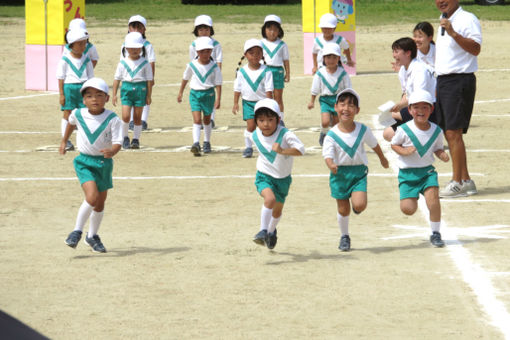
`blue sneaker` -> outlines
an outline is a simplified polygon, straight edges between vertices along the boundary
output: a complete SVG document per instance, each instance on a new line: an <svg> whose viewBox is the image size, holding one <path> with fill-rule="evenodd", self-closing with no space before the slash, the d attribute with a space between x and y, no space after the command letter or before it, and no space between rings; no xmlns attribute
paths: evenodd
<svg viewBox="0 0 510 340"><path fill-rule="evenodd" d="M340 240L339 249L342 251L349 251L351 246L351 241L349 235L343 235Z"/></svg>
<svg viewBox="0 0 510 340"><path fill-rule="evenodd" d="M65 242L68 246L75 249L82 236L82 232L83 231L75 230L70 233L65 241Z"/></svg>
<svg viewBox="0 0 510 340"><path fill-rule="evenodd" d="M130 142L129 137L125 136L127 137L124 137L123 142L123 146L122 144L123 149L129 149L130 147Z"/></svg>
<svg viewBox="0 0 510 340"><path fill-rule="evenodd" d="M203 152L206 153L211 153L211 146L210 142L205 142L204 140L203 147Z"/></svg>
<svg viewBox="0 0 510 340"><path fill-rule="evenodd" d="M129 127L128 127L130 131L133 131L134 129L134 121L130 121L129 123Z"/></svg>
<svg viewBox="0 0 510 340"><path fill-rule="evenodd" d="M259 245L264 245L267 234L267 231L265 230L261 230L254 236L253 241L254 242Z"/></svg>
<svg viewBox="0 0 510 340"><path fill-rule="evenodd" d="M275 245L276 247L277 239L277 230L275 229L276 230L272 233L267 233L267 235L265 241L266 245L268 249L274 249Z"/></svg>
<svg viewBox="0 0 510 340"><path fill-rule="evenodd" d="M251 147L247 147L243 152L242 157L245 158L251 158L253 154L253 148Z"/></svg>
<svg viewBox="0 0 510 340"><path fill-rule="evenodd" d="M132 139L130 147L132 148L130 149L139 149L140 147L139 140L137 139Z"/></svg>
<svg viewBox="0 0 510 340"><path fill-rule="evenodd" d="M322 148L323 144L326 134L325 135L322 131L320 134L319 140L319 144Z"/></svg>
<svg viewBox="0 0 510 340"><path fill-rule="evenodd" d="M65 150L68 151L73 151L75 149L74 146L71 141L68 140L66 143L66 145Z"/></svg>
<svg viewBox="0 0 510 340"><path fill-rule="evenodd" d="M96 234L91 238L85 237L84 242L91 247L93 252L104 253L106 253L107 252L104 246L101 241L99 236Z"/></svg>
<svg viewBox="0 0 510 340"><path fill-rule="evenodd" d="M444 247L445 245L444 241L442 240L441 235L439 232L433 232L433 233L430 237L430 241L433 246L438 247Z"/></svg>
<svg viewBox="0 0 510 340"><path fill-rule="evenodd" d="M214 129L215 129L216 125L214 120L211 119L211 128Z"/></svg>
<svg viewBox="0 0 510 340"><path fill-rule="evenodd" d="M200 151L201 151L200 144L197 142L191 146L191 150L190 150L193 155L197 157L202 155L201 154Z"/></svg>
<svg viewBox="0 0 510 340"><path fill-rule="evenodd" d="M142 121L142 131L144 131L148 130L148 125L146 121Z"/></svg>

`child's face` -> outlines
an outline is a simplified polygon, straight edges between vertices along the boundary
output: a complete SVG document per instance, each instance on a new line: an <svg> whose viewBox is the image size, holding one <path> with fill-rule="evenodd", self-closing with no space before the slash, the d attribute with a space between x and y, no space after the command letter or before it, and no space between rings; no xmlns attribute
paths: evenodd
<svg viewBox="0 0 510 340"><path fill-rule="evenodd" d="M432 37L428 36L424 32L420 30L417 30L413 32L413 40L414 40L416 44L418 49L422 50L423 49L427 49L432 41Z"/></svg>
<svg viewBox="0 0 510 340"><path fill-rule="evenodd" d="M138 59L141 53L142 48L126 48L127 51L130 59L134 59L134 60Z"/></svg>
<svg viewBox="0 0 510 340"><path fill-rule="evenodd" d="M197 32L199 37L200 37L204 36L209 37L211 33L211 31L210 27L205 25L202 25L198 27Z"/></svg>
<svg viewBox="0 0 510 340"><path fill-rule="evenodd" d="M274 41L278 39L278 36L280 32L280 30L277 25L271 24L272 25L268 25L265 29L265 32L267 40L272 41Z"/></svg>
<svg viewBox="0 0 510 340"><path fill-rule="evenodd" d="M326 40L330 40L330 39L333 35L336 29L337 28L321 28L323 35L326 39Z"/></svg>
<svg viewBox="0 0 510 340"><path fill-rule="evenodd" d="M108 94L95 88L89 87L84 92L83 97L83 101L84 105L88 108L89 112L93 114L99 114L103 112L106 103L108 102L109 98Z"/></svg>
<svg viewBox="0 0 510 340"><path fill-rule="evenodd" d="M200 63L205 65L209 63L212 52L212 49L206 49L198 51L197 50L198 59Z"/></svg>
<svg viewBox="0 0 510 340"><path fill-rule="evenodd" d="M129 33L134 32L138 32L142 34L143 36L145 33L146 29L144 25L140 23L138 23L134 25L129 25L128 27L128 31Z"/></svg>
<svg viewBox="0 0 510 340"><path fill-rule="evenodd" d="M255 66L260 65L260 61L262 58L263 53L261 48L257 46L255 46L245 51L245 56L251 66Z"/></svg>
<svg viewBox="0 0 510 340"><path fill-rule="evenodd" d="M409 111L416 123L421 124L427 123L430 116L433 110L433 106L428 103L424 102L418 102L420 103L411 104L409 107Z"/></svg>
<svg viewBox="0 0 510 340"><path fill-rule="evenodd" d="M77 54L80 55L84 53L87 44L87 40L82 40L80 41L74 42L72 47L72 51Z"/></svg>
<svg viewBox="0 0 510 340"><path fill-rule="evenodd" d="M355 115L359 113L360 109L359 107L354 104L350 98L346 98L337 102L335 105L335 111L337 112L339 119L339 121L344 122L350 122L354 121Z"/></svg>
<svg viewBox="0 0 510 340"><path fill-rule="evenodd" d="M269 115L260 114L262 115L258 116L256 122L257 126L261 131L264 136L269 136L273 134L276 130L277 129L278 121L277 117L276 117L272 115L268 116Z"/></svg>
<svg viewBox="0 0 510 340"><path fill-rule="evenodd" d="M329 68L333 68L337 66L339 62L340 58L339 56L332 54L330 54L323 57L325 65L325 66Z"/></svg>
<svg viewBox="0 0 510 340"><path fill-rule="evenodd" d="M393 52L393 57L398 65L407 65L410 63L411 59L410 55L411 53L412 52L408 51L407 52L402 49L394 49Z"/></svg>

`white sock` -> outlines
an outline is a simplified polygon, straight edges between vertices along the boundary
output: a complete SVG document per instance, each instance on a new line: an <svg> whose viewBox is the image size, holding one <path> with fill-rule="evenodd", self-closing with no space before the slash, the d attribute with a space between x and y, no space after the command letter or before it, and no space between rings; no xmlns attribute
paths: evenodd
<svg viewBox="0 0 510 340"><path fill-rule="evenodd" d="M266 230L269 228L269 224L272 217L272 209L267 208L263 205L262 204L261 213L261 223L260 230Z"/></svg>
<svg viewBox="0 0 510 340"><path fill-rule="evenodd" d="M93 210L93 206L89 205L85 199L79 209L74 230L77 230L82 231L85 224L91 214Z"/></svg>
<svg viewBox="0 0 510 340"><path fill-rule="evenodd" d="M99 228L104 215L104 210L100 212L94 211L93 210L90 216L90 224L87 236L88 238L92 238L93 236L97 234Z"/></svg>
<svg viewBox="0 0 510 340"><path fill-rule="evenodd" d="M212 124L210 123L207 125L203 124L204 128L204 142L210 142L211 135L212 129Z"/></svg>
<svg viewBox="0 0 510 340"><path fill-rule="evenodd" d="M215 120L215 112L216 112L214 108L211 114L211 120Z"/></svg>
<svg viewBox="0 0 510 340"><path fill-rule="evenodd" d="M339 226L341 233L342 236L346 235L350 235L349 234L348 230L349 216L343 216L337 212L337 218Z"/></svg>
<svg viewBox="0 0 510 340"><path fill-rule="evenodd" d="M269 224L268 233L273 233L276 229L276 227L279 222L281 218L281 216L277 218L271 217L270 223Z"/></svg>
<svg viewBox="0 0 510 340"><path fill-rule="evenodd" d="M123 138L128 136L129 122L127 123L123 121L122 122L122 130Z"/></svg>
<svg viewBox="0 0 510 340"><path fill-rule="evenodd" d="M193 143L199 143L200 139L201 129L201 125L199 124L193 124L192 137L193 135Z"/></svg>
<svg viewBox="0 0 510 340"><path fill-rule="evenodd" d="M432 232L438 232L440 231L440 227L441 223L440 221L438 222L434 222L430 221L430 224Z"/></svg>
<svg viewBox="0 0 510 340"><path fill-rule="evenodd" d="M61 129L62 137L64 136L68 123L68 121L67 120L62 118L61 123Z"/></svg>
<svg viewBox="0 0 510 340"><path fill-rule="evenodd" d="M145 105L143 109L142 116L142 121L143 121L147 122L150 111L150 107L149 105Z"/></svg>
<svg viewBox="0 0 510 340"><path fill-rule="evenodd" d="M284 119L284 112L281 112L281 121L285 120Z"/></svg>
<svg viewBox="0 0 510 340"><path fill-rule="evenodd" d="M133 134L134 132L133 138L136 139L140 139L140 137L142 130L142 125L134 125Z"/></svg>
<svg viewBox="0 0 510 340"><path fill-rule="evenodd" d="M132 107L130 113L131 111L130 116L130 121L133 121L134 109L134 107Z"/></svg>
<svg viewBox="0 0 510 340"><path fill-rule="evenodd" d="M250 139L252 133L247 130L245 130L244 133L245 140L245 144L246 148L251 148L252 146L252 142L251 137Z"/></svg>
<svg viewBox="0 0 510 340"><path fill-rule="evenodd" d="M327 134L330 129L328 126L327 128L321 127L321 131L323 134Z"/></svg>

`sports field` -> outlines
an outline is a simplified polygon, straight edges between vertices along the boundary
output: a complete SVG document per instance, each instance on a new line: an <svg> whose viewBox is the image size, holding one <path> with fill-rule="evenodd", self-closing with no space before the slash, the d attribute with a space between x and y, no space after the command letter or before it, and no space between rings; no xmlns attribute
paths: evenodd
<svg viewBox="0 0 510 340"><path fill-rule="evenodd" d="M115 158L114 189L109 192L104 219L99 233L109 253L95 255L82 241L74 251L63 243L73 226L83 195L71 165L76 152L58 155L61 116L57 95L24 91L24 20L2 19L1 47L0 125L0 308L52 339L94 338L101 339L192 339L203 338L226 339L499 339L510 338L510 263L508 259L510 223L510 185L508 181L510 112L510 51L508 22L482 22L484 41L479 59L478 88L471 128L466 139L471 174L480 194L466 198L442 200L444 249L432 248L428 241L429 228L425 208L408 218L399 211L395 156L385 141L380 143L393 168L383 169L374 153L369 153L368 208L364 213L349 220L353 251L342 253L337 249L339 237L335 201L329 196L328 173L317 143L320 112L306 110L312 78L303 74L302 37L300 25L283 25L291 54L291 80L284 92L286 123L307 146L307 155L295 159L292 185L278 229L278 243L274 251L255 245L251 239L258 230L261 200L254 187L255 159L242 159L244 121L231 113L233 98L232 83L244 40L260 35L260 24L247 24L242 27L225 24L215 25L216 38L223 45L223 98L212 137L213 153L196 159L190 153L192 119L187 101L177 104L176 98L192 37L193 22L149 22L147 34L157 53L156 83L149 121L150 131L141 135L142 150L120 152ZM357 35L357 75L351 79L362 100L358 120L370 126L380 138L383 129L376 123L377 106L400 97L398 76L390 70L392 41L410 35L414 25L359 27ZM124 20L106 26L91 19L87 27L101 58L95 72L111 85L126 27ZM451 163L436 162L442 186L449 180ZM438 19L428 18L436 27Z"/></svg>

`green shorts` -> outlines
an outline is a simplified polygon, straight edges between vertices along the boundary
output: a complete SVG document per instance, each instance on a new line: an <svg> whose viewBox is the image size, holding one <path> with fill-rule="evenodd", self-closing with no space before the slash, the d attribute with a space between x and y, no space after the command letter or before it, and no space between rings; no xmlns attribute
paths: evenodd
<svg viewBox="0 0 510 340"><path fill-rule="evenodd" d="M242 101L243 113L243 120L246 121L250 119L254 119L254 108L257 101L248 101L243 99Z"/></svg>
<svg viewBox="0 0 510 340"><path fill-rule="evenodd" d="M83 83L64 83L63 89L65 98L65 105L61 106L61 111L68 110L73 110L77 108L84 108L86 107L83 102L83 98L80 91Z"/></svg>
<svg viewBox="0 0 510 340"><path fill-rule="evenodd" d="M333 116L337 116L337 112L336 112L334 107L336 102L336 95L334 96L321 96L320 95L319 100L321 111L321 113L329 113L335 115Z"/></svg>
<svg viewBox="0 0 510 340"><path fill-rule="evenodd" d="M438 180L438 176L436 170L432 165L427 167L421 168L412 168L400 169L398 176L400 196L400 200L407 198L419 198L419 193L423 194L425 190L429 187L439 187Z"/></svg>
<svg viewBox="0 0 510 340"><path fill-rule="evenodd" d="M274 89L283 89L284 87L284 68L281 66L267 66L272 73L273 79Z"/></svg>
<svg viewBox="0 0 510 340"><path fill-rule="evenodd" d="M121 101L122 105L138 107L143 107L146 105L147 89L147 81L137 82L127 82L123 81L121 87Z"/></svg>
<svg viewBox="0 0 510 340"><path fill-rule="evenodd" d="M113 166L113 160L110 158L105 158L102 156L94 156L82 154L80 153L73 161L76 173L81 185L88 181L93 181L96 183L99 193L107 190L113 188L112 178Z"/></svg>
<svg viewBox="0 0 510 340"><path fill-rule="evenodd" d="M352 166L338 166L337 174L330 173L330 184L331 196L336 199L343 200L349 199L353 192L359 191L363 192L367 192L367 181L368 167L365 165L356 165Z"/></svg>
<svg viewBox="0 0 510 340"><path fill-rule="evenodd" d="M257 170L255 182L255 185L259 194L266 188L270 188L273 192L276 198L276 201L279 202L284 203L286 198L288 194L292 179L290 175L284 178L280 179L275 178L269 175L263 173Z"/></svg>
<svg viewBox="0 0 510 340"><path fill-rule="evenodd" d="M215 97L215 92L214 87L206 90L195 90L191 89L190 92L189 99L192 112L193 111L197 111L202 112L206 116L210 116L214 109Z"/></svg>

